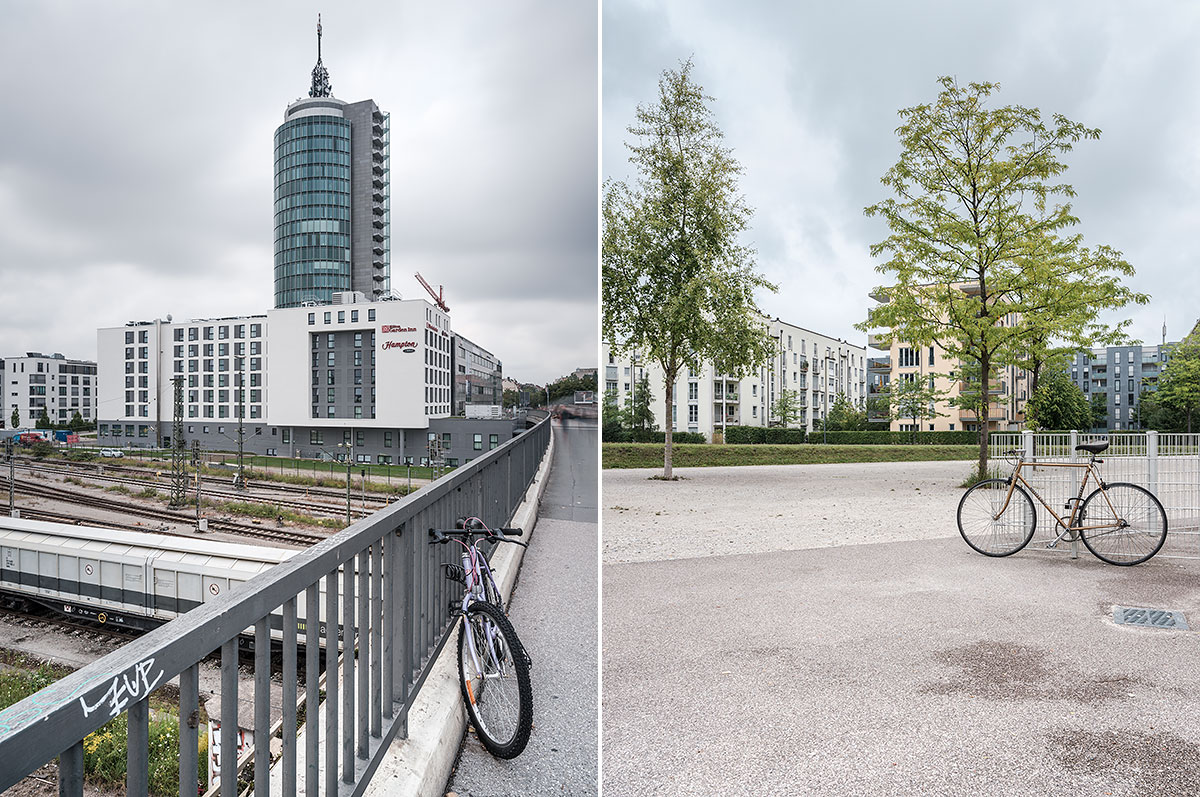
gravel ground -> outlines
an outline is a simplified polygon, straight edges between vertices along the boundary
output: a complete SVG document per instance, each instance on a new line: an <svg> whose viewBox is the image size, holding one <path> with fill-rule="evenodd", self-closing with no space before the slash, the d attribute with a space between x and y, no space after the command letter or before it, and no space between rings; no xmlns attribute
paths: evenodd
<svg viewBox="0 0 1200 797"><path fill-rule="evenodd" d="M662 470L604 470L602 476L603 562L628 562L714 556L942 537L957 534L954 515L963 491L956 486L966 478L972 463L944 462L876 463L697 468L676 469L681 481L665 482L648 479Z"/></svg>

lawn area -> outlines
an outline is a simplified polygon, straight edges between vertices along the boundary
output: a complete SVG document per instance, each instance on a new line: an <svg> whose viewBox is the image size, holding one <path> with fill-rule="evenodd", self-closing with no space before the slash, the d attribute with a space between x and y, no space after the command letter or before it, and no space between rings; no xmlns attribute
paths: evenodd
<svg viewBox="0 0 1200 797"><path fill-rule="evenodd" d="M857 462L887 462L953 460L969 461L978 458L978 447L969 445L829 445L807 443L786 445L750 444L744 445L678 444L673 446L673 466L680 467L848 463ZM664 446L656 443L603 443L602 468L662 468Z"/></svg>

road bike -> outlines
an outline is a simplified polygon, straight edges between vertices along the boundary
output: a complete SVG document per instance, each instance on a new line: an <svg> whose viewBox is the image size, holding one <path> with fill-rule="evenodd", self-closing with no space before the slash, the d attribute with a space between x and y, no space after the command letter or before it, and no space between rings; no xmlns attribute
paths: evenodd
<svg viewBox="0 0 1200 797"><path fill-rule="evenodd" d="M1015 461L1014 471L1007 479L991 479L980 482L966 492L958 505L957 520L961 535L971 548L990 557L1008 556L1024 548L1032 538L1036 527L1037 515L1029 493L1033 494L1062 529L1046 547L1053 548L1062 540L1080 540L1100 560L1113 565L1130 566L1147 561L1161 549L1166 539L1168 524L1165 511L1156 496L1144 487L1128 483L1105 483L1095 465L1104 463L1097 456L1108 448L1108 441L1079 444L1074 450L1091 454L1089 461L1073 463L1038 462L1027 460L1019 449L1008 450L1003 456ZM1060 516L1026 479L1021 471L1030 468L1069 468L1083 471L1077 496L1068 499L1064 508L1071 510L1067 517ZM1098 486L1084 499L1084 491L1092 478Z"/></svg>
<svg viewBox="0 0 1200 797"><path fill-rule="evenodd" d="M502 598L481 545L485 543L510 543L527 547L524 543L510 538L523 534L521 529L489 528L479 518L460 518L452 530L429 529L432 544L456 543L462 546L461 564L445 564L446 578L464 584L464 594L457 612L462 618L458 641L458 661L461 694L471 723L484 747L494 756L505 759L515 758L525 749L531 732L533 719L530 671L532 663L504 610Z"/></svg>

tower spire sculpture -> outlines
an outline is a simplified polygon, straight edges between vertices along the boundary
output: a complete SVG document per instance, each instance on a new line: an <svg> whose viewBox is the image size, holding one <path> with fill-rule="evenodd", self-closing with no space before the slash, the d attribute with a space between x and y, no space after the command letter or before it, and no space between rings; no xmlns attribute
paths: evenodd
<svg viewBox="0 0 1200 797"><path fill-rule="evenodd" d="M323 65L321 57L321 45L322 29L319 13L317 27L318 49L318 58L312 73L312 83L309 94L310 97L330 97L332 89L327 69Z"/></svg>

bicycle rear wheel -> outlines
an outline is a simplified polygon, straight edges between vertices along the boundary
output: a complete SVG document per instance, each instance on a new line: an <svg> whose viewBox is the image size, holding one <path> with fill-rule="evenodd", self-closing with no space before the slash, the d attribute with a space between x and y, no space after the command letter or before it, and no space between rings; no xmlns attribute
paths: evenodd
<svg viewBox="0 0 1200 797"><path fill-rule="evenodd" d="M1020 486L1013 486L1012 498L1008 500L1009 482L1003 479L990 479L978 483L965 493L958 506L957 519L960 534L969 546L984 555L996 557L1008 556L1022 549L1033 536L1036 525L1036 514L1032 500Z"/></svg>
<svg viewBox="0 0 1200 797"><path fill-rule="evenodd" d="M1081 536L1086 547L1099 559L1112 565L1131 566L1144 562L1154 556L1165 543L1168 525L1165 511L1156 497L1142 486L1126 483L1113 483L1097 489L1087 497L1082 507L1083 518Z"/></svg>
<svg viewBox="0 0 1200 797"><path fill-rule="evenodd" d="M515 758L527 746L532 726L532 692L528 658L509 620L500 609L485 601L475 601L468 608L460 630L458 645L460 687L469 718L482 744L494 756L505 759Z"/></svg>

